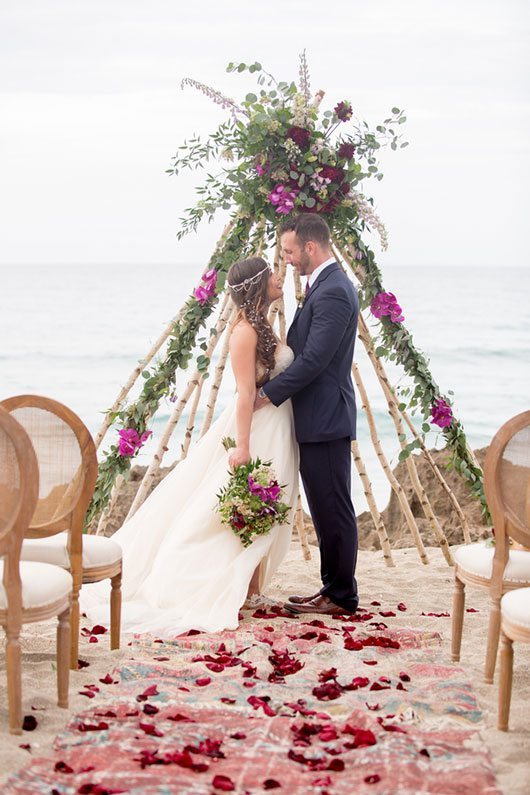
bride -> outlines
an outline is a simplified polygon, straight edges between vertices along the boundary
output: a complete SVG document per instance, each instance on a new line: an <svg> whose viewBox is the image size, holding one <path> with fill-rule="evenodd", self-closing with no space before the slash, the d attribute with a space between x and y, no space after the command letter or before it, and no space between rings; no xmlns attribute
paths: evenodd
<svg viewBox="0 0 530 795"><path fill-rule="evenodd" d="M249 592L266 588L289 548L298 494L298 448L295 437L290 399L277 408L272 403L253 413L256 391L265 382L287 368L294 358L291 349L277 340L266 317L270 303L282 296L282 281L260 257L236 262L230 269L227 281L231 296L239 311L230 339L230 358L237 388L235 400L229 404L209 430L157 487L132 517L113 536L123 549L123 578L122 629L127 632L149 632L171 637L192 628L212 632L238 627L238 613ZM285 485L283 501L291 506L287 524L274 526L268 534L257 538L246 549L230 528L222 524L216 508L218 491L228 482L229 469L257 457L271 462L279 483ZM81 607L93 621L104 622L108 616L108 583L101 582L83 586L80 597ZM221 443L225 436L236 438L236 448L228 455Z"/></svg>

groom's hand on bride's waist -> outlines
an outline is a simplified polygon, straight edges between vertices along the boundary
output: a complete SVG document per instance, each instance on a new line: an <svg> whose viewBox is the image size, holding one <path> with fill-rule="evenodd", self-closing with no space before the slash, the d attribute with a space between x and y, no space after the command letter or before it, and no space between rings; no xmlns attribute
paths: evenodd
<svg viewBox="0 0 530 795"><path fill-rule="evenodd" d="M254 411L255 411L270 403L271 402L261 387L256 393L254 405Z"/></svg>

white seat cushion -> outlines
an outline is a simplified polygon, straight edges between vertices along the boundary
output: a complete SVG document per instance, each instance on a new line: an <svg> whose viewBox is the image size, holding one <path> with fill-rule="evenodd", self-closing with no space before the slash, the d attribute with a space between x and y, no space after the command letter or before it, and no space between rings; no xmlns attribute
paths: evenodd
<svg viewBox="0 0 530 795"><path fill-rule="evenodd" d="M530 629L530 588L521 588L509 592L502 597L501 604L502 615L508 619L511 623Z"/></svg>
<svg viewBox="0 0 530 795"><path fill-rule="evenodd" d="M36 561L49 563L66 568L70 566L67 548L68 533L64 532L40 539L24 539L21 552L21 560L28 561ZM118 543L109 538L84 534L82 541L83 546L82 565L84 570L102 566L112 565L120 560L122 556L122 550Z"/></svg>
<svg viewBox="0 0 530 795"><path fill-rule="evenodd" d="M454 558L458 566L465 571L475 575L489 580L491 576L494 547L485 545L485 543L475 543L460 547L454 551ZM530 551L510 549L509 556L503 579L512 582L530 583Z"/></svg>
<svg viewBox="0 0 530 795"><path fill-rule="evenodd" d="M22 600L24 609L44 607L53 603L72 592L72 578L70 573L62 568L45 563L31 562L20 562L20 571L22 586ZM7 596L3 584L3 573L4 561L0 559L0 610L7 610Z"/></svg>

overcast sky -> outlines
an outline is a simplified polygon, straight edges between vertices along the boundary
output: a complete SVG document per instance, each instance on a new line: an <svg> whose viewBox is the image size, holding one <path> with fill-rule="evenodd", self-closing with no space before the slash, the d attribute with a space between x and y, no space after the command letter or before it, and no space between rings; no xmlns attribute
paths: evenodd
<svg viewBox="0 0 530 795"><path fill-rule="evenodd" d="M383 154L384 181L365 185L366 194L376 196L378 210L390 233L390 249L379 258L383 265L422 265L529 266L528 211L530 105L529 100L529 8L527 0L342 0L328 3L293 0L258 3L247 0L173 0L1 0L0 21L0 263L169 263L207 259L225 219L200 227L199 233L177 244L175 234L182 209L195 201L193 189L200 175L175 178L164 173L177 146L194 132L206 136L224 117L222 111L191 89L180 90L180 80L187 75L211 84L237 99L254 87L253 77L225 74L227 61L259 61L279 79L297 79L299 52L306 48L313 88L326 90L324 105L331 108L341 99L349 99L360 116L375 125L395 105L406 110L408 149Z"/></svg>

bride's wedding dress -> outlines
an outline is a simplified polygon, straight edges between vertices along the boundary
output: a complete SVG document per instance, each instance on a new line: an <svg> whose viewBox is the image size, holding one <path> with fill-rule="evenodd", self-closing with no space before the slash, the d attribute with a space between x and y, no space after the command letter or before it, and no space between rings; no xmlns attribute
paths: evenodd
<svg viewBox="0 0 530 795"><path fill-rule="evenodd" d="M266 588L289 548L298 494L298 447L296 442L290 399L278 407L267 405L253 414L250 441L250 457L271 462L279 483L286 484L283 501L292 506L288 524L274 526L268 535L259 537L246 549L229 527L224 526L216 509L218 491L228 480L228 454L222 445L223 437L236 437L235 398L200 440L190 450L187 458L177 465L157 487L133 516L113 536L123 549L123 577L122 630L128 632L147 632L170 637L192 628L213 632L238 626L238 613L246 598L250 581L258 565L260 591ZM108 581L82 586L80 598L81 607L95 623L108 623L109 599ZM272 377L287 368L293 359L291 348L278 344Z"/></svg>

